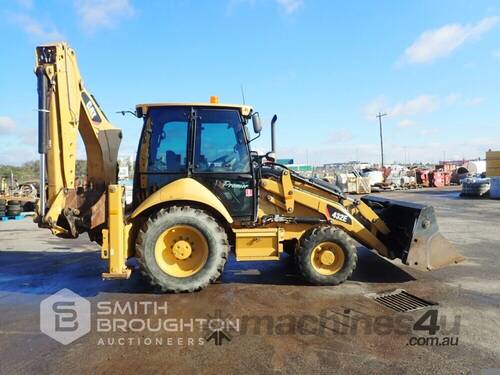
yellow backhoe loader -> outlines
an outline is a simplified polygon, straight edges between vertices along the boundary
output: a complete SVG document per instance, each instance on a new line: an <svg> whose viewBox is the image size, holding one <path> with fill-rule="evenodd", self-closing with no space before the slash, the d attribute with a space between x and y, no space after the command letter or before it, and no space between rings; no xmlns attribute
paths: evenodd
<svg viewBox="0 0 500 375"><path fill-rule="evenodd" d="M254 132L259 135L262 128L258 113L250 106L219 104L215 96L207 103L176 103L138 104L134 114L144 122L137 151L131 207L125 208L123 187L117 184L117 156L122 132L110 123L94 98L85 88L77 64L75 52L65 42L36 47L36 72L38 84L39 112L40 194L36 220L40 227L50 228L56 236L75 237L87 231L91 240L101 243L101 257L108 261L108 270L102 276L107 279L129 278L132 269L126 264L129 258L136 257L142 273L155 285L166 291L178 292L199 290L217 279L223 271L229 251L233 250L238 261L279 260L283 250L293 254L299 270L306 280L314 284L337 285L349 278L357 264L356 242L390 259L399 258L408 265L425 271L459 261L461 257L440 233L432 207L369 196L353 199L345 195L333 185L314 178L306 178L274 162L274 128L276 117L272 121L272 151L264 156L250 150L251 136L246 124L252 122ZM83 139L87 156L87 179L83 182L75 182L76 147L78 131Z"/></svg>

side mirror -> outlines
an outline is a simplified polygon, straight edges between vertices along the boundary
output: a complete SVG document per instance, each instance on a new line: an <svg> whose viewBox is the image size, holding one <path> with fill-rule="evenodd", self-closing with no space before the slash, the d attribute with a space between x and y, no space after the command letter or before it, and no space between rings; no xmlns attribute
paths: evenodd
<svg viewBox="0 0 500 375"><path fill-rule="evenodd" d="M257 112L252 115L252 121L254 132L258 134L261 132L262 128L262 126L259 114L258 112Z"/></svg>

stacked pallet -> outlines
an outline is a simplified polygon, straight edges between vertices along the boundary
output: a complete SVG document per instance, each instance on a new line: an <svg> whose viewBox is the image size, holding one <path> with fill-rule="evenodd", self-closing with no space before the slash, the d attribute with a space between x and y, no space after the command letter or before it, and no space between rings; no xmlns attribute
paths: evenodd
<svg viewBox="0 0 500 375"><path fill-rule="evenodd" d="M493 151L489 150L491 151L486 152L486 173L487 177L496 177L500 176L500 151Z"/></svg>
<svg viewBox="0 0 500 375"><path fill-rule="evenodd" d="M500 151L493 151L489 150L491 151L486 152L486 175L490 178L491 182L490 197L493 198L500 198Z"/></svg>
<svg viewBox="0 0 500 375"><path fill-rule="evenodd" d="M21 214L22 210L21 204L19 201L15 200L11 200L7 202L5 199L0 199L0 221L3 221L11 219L16 220L23 218Z"/></svg>

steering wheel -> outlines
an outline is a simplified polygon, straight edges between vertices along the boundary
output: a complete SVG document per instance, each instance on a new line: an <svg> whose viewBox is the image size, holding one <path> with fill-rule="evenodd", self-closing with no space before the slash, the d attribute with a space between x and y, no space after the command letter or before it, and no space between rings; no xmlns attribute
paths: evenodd
<svg viewBox="0 0 500 375"><path fill-rule="evenodd" d="M223 168L232 168L235 163L236 163L237 159L236 155L234 154L226 154L214 160L209 164L212 164L221 163Z"/></svg>

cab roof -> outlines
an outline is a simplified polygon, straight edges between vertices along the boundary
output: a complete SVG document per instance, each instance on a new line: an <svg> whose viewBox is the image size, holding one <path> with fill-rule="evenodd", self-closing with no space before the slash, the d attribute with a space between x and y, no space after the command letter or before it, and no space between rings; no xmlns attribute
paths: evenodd
<svg viewBox="0 0 500 375"><path fill-rule="evenodd" d="M254 109L251 106L235 104L223 104L219 103L199 102L188 102L186 103L157 103L137 104L135 109L141 109L142 113L146 114L149 108L156 107L210 107L221 108L238 109L243 117L247 117L251 115Z"/></svg>

